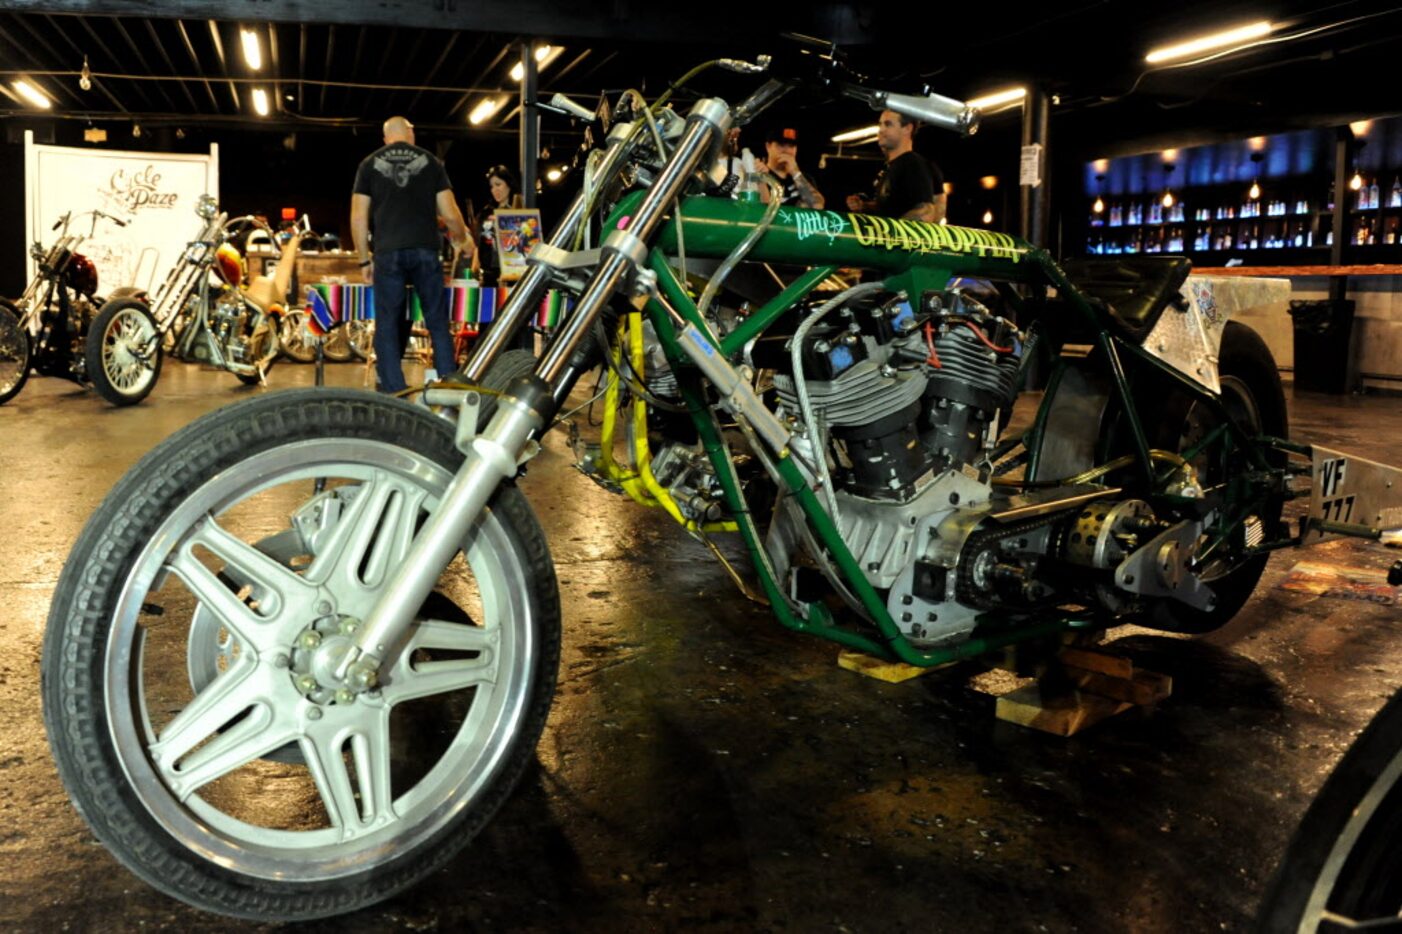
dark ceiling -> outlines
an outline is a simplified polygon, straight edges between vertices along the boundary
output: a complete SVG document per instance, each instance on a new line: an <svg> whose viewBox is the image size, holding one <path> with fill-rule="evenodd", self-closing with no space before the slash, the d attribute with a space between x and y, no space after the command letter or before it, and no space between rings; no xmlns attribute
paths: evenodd
<svg viewBox="0 0 1402 934"><path fill-rule="evenodd" d="M857 65L897 87L928 86L952 96L970 96L1012 82L1043 82L1060 100L1055 113L1104 148L1112 141L1188 131L1241 133L1402 110L1396 77L1402 63L1402 8L1366 2L1321 3L1182 0L1168 5L1110 0L996 7L873 3L743 4L640 4L631 0L476 2L467 0L169 0L10 0L0 22L0 119L37 116L11 89L21 76L39 84L55 104L44 119L201 126L234 125L280 130L377 126L388 113L407 113L419 126L472 134L515 133L514 84L508 73L526 36L554 43L565 51L541 72L542 97L559 89L590 103L603 91L639 86L654 94L694 62L715 54L742 56L786 45L779 32L793 30L838 39ZM1260 18L1278 25L1269 42L1192 67L1146 70L1143 54L1156 44ZM466 115L477 101L489 94L511 95L512 102L483 126L469 128ZM854 105L842 110L823 105L806 116L840 129L864 118ZM265 60L258 72L247 67L240 49L240 27L256 30ZM250 104L255 87L268 91L273 113L258 118ZM729 77L707 91L740 95L746 86ZM78 86L85 58L91 73L91 90Z"/></svg>

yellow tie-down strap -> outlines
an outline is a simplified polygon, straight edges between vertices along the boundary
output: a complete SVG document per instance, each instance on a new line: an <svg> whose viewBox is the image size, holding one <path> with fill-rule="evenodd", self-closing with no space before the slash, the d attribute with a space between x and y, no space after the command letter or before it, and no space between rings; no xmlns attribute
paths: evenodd
<svg viewBox="0 0 1402 934"><path fill-rule="evenodd" d="M634 310L619 320L617 339L610 352L612 359L606 390L600 445L599 467L604 477L616 483L635 501L643 505L662 508L676 521L689 530L707 532L731 532L739 530L734 521L700 523L683 515L670 493L657 482L650 468L651 458L648 442L647 403L633 392L629 402L632 412L632 449L630 463L620 464L613 456L615 432L619 423L622 393L620 370L623 350L626 341L632 370L640 379L645 378L644 339L641 314Z"/></svg>

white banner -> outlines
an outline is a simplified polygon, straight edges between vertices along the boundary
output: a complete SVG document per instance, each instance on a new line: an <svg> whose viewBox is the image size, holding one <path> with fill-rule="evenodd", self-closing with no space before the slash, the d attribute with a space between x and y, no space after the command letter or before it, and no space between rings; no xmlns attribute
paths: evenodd
<svg viewBox="0 0 1402 934"><path fill-rule="evenodd" d="M75 215L95 209L127 221L125 228L101 219L93 236L78 248L97 266L100 296L120 286L134 285L152 289L159 286L181 252L204 225L195 212L197 198L206 192L218 197L218 147L212 143L209 155L102 150L35 144L31 132L26 131L26 244L41 241L46 248L58 234L50 229L69 210ZM68 231L86 236L91 228L91 217L76 219ZM28 276L35 275L34 260L27 258Z"/></svg>

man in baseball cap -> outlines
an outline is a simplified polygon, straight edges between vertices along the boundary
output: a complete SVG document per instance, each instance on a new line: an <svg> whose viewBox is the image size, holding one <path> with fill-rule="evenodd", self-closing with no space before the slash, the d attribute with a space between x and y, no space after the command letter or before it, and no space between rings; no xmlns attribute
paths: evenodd
<svg viewBox="0 0 1402 934"><path fill-rule="evenodd" d="M762 169L777 180L783 189L782 203L786 205L802 205L809 208L820 210L825 207L825 198L802 173L797 164L798 131L790 126L779 125L772 128L766 136L766 156ZM769 188L765 184L760 191L762 200L768 202Z"/></svg>

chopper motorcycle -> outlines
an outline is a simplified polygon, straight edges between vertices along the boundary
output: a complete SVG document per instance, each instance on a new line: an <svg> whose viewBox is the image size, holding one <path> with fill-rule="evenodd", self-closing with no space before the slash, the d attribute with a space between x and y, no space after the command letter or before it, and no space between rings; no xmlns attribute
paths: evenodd
<svg viewBox="0 0 1402 934"><path fill-rule="evenodd" d="M165 351L186 362L202 363L232 372L245 385L265 383L267 374L280 352L281 317L300 239L310 230L306 217L284 244L273 276L256 276L244 287L242 258L232 241L247 228L260 227L272 235L266 223L252 216L229 219L210 195L201 196L195 210L204 223L195 240L191 241L151 300L142 294L111 300L102 306L88 333L86 347L87 371L94 388L108 401L117 406L133 405L145 398L156 385Z"/></svg>
<svg viewBox="0 0 1402 934"><path fill-rule="evenodd" d="M850 96L959 133L975 129L978 114L957 100L877 91L835 63L794 77L761 63L720 60L694 70L678 87L713 67L770 77L739 105L702 97L685 114L627 92L604 146L590 155L579 194L455 382L426 387L422 405L344 390L290 391L225 407L166 440L125 476L90 520L62 572L48 621L42 664L44 710L57 767L80 813L121 862L158 889L208 910L249 918L309 918L351 911L407 888L439 868L492 818L528 764L555 695L562 613L549 545L515 481L579 380L603 361L610 379L601 438L577 445L578 467L607 488L666 511L698 539L737 533L751 558L754 586L781 625L880 657L928 667L1012 647L1055 651L1066 637L1128 622L1197 633L1225 624L1249 596L1272 550L1402 524L1397 470L1288 439L1278 371L1258 336L1227 317L1246 301L1223 281L1192 281L1181 257L1055 263L1045 251L1003 233L732 199L720 149L727 132L800 86ZM570 293L576 307L539 359L505 349L550 287ZM809 267L775 296L738 304L723 286L745 262ZM1031 429L1010 438L1001 430L1030 360L1050 361L1047 387ZM416 744L406 716L432 708L435 742ZM1297 531L1280 520L1285 501L1310 498ZM865 281L830 291L836 270L856 267ZM950 286L962 275L990 282L990 292ZM686 267L704 261L715 271L699 280Z"/></svg>
<svg viewBox="0 0 1402 934"><path fill-rule="evenodd" d="M0 405L20 393L32 369L41 374L66 378L82 384L86 382L85 335L103 301L98 295L98 275L94 264L77 249L95 234L98 221L105 219L123 228L127 221L96 210L75 215L66 212L51 228L60 234L47 251L36 241L30 252L37 265L35 276L19 299L12 302L0 298ZM88 234L69 233L70 225L84 217L92 217ZM123 287L112 293L115 298L136 292L135 288Z"/></svg>

